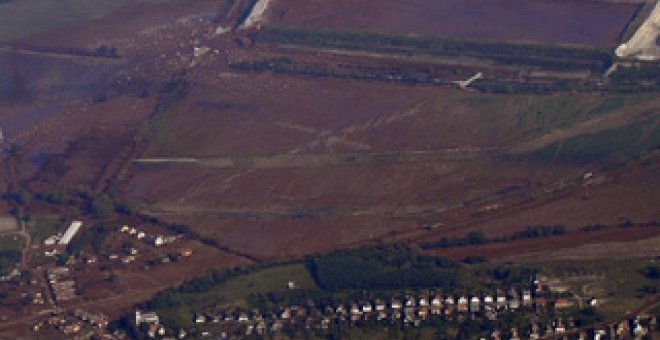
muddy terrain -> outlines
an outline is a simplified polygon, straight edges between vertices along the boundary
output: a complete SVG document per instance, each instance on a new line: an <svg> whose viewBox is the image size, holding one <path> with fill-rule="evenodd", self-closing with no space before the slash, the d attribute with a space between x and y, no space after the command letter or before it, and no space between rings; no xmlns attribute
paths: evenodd
<svg viewBox="0 0 660 340"><path fill-rule="evenodd" d="M118 270L115 289L132 287L121 302L112 298L110 288L80 306L104 302L104 311L118 314L164 287L172 286L207 269L225 268L380 242L407 242L414 246L479 229L489 236L508 234L536 224L563 224L571 234L547 240L527 240L429 252L458 259L471 254L499 258L618 242L637 242L660 235L657 227L622 229L617 225L630 221L649 224L660 219L658 184L660 101L656 93L621 93L562 91L542 94L520 93L486 93L454 83L484 71L488 80L501 76L525 78L531 70L485 65L460 68L442 59L295 48L259 42L258 25L292 25L371 30L454 37L613 46L639 5L597 1L393 1L388 5L344 0L332 2L272 0L264 10L264 16L246 28L239 22L241 2L177 1L128 5L90 23L36 34L11 42L0 51L0 124L3 134L0 188L9 194L21 187L33 193L82 191L93 196L111 195L134 208L133 214L162 229L173 223L189 226L187 245L195 249L196 266L181 261L145 274L140 269ZM266 67L284 59L323 69L335 67L368 74L362 77L333 77L317 72L277 72ZM417 83L394 78L378 79L369 72L383 69L440 72L448 78L438 83ZM591 223L613 226L593 234L579 232ZM40 202L31 214L54 213L54 208ZM250 69L235 66L246 61L264 62L265 67ZM69 204L60 213L69 217L73 209ZM114 217L113 227L120 226L124 217ZM611 144L622 139L627 145Z"/></svg>
<svg viewBox="0 0 660 340"><path fill-rule="evenodd" d="M639 8L640 4L577 0L573 1L551 0L536 1L514 0L410 0L388 1L387 3L346 0L334 1L332 6L321 0L295 0L293 1L276 1L269 17L272 22L283 25L294 25L372 30L427 35L437 35L458 38L474 38L504 40L513 40L592 45L609 45L617 43L627 23Z"/></svg>

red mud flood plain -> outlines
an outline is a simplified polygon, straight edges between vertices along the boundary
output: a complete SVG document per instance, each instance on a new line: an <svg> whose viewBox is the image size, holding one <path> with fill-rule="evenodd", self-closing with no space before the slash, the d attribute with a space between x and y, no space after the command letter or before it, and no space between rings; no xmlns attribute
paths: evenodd
<svg viewBox="0 0 660 340"><path fill-rule="evenodd" d="M393 32L444 36L458 38L476 38L590 45L605 45L617 43L621 34L638 9L640 4L606 2L585 0L400 0L378 1L337 0L330 2L323 0L282 0L274 2L270 12L269 22L274 24L374 30Z"/></svg>

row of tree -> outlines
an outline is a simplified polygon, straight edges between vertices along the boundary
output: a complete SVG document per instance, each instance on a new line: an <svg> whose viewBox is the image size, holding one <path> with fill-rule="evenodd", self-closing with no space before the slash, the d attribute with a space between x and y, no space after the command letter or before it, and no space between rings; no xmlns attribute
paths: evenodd
<svg viewBox="0 0 660 340"><path fill-rule="evenodd" d="M540 225L528 226L525 230L515 232L509 235L505 235L497 237L490 238L481 231L472 231L461 237L442 237L439 241L421 244L422 249L428 249L449 248L497 242L505 242L514 240L534 238L538 238L565 235L567 232L565 225L556 225L552 226Z"/></svg>

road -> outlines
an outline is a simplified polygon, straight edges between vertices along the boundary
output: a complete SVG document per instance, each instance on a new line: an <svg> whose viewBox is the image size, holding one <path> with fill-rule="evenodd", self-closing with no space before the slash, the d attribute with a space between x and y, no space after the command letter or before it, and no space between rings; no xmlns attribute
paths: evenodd
<svg viewBox="0 0 660 340"><path fill-rule="evenodd" d="M466 161L503 156L505 149L496 147L463 147L450 149L434 150L420 150L377 152L302 154L254 155L238 156L234 157L226 156L194 157L162 157L134 159L134 163L141 165L167 165L230 169L234 168L241 169L262 169L341 166L378 164L423 162L440 161Z"/></svg>

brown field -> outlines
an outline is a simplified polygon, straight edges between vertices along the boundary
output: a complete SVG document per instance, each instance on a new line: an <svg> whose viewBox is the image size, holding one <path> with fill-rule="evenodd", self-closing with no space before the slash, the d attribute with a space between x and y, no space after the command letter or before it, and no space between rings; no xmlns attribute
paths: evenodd
<svg viewBox="0 0 660 340"><path fill-rule="evenodd" d="M564 256L579 259L589 258L588 246L592 254L597 254L596 257L605 257L611 250L613 258L622 257L644 257L656 255L660 249L650 244L643 250L633 249L626 255L613 251L616 247L630 247L634 244L644 242L639 240L656 240L660 234L660 227L633 227L629 228L615 227L610 227L601 231L591 232L575 231L564 236L521 240L472 246L433 250L428 253L460 260L467 256L476 255L484 256L490 259L511 258L523 258L540 259L547 258L551 253L554 258Z"/></svg>
<svg viewBox="0 0 660 340"><path fill-rule="evenodd" d="M359 29L465 38L530 41L592 45L611 45L618 42L623 31L639 7L639 4L581 0L544 0L540 1L512 0L398 0L385 3L349 0L338 0L331 3L321 0L300 0L286 1L275 1L273 6L269 11L269 21L276 24Z"/></svg>

